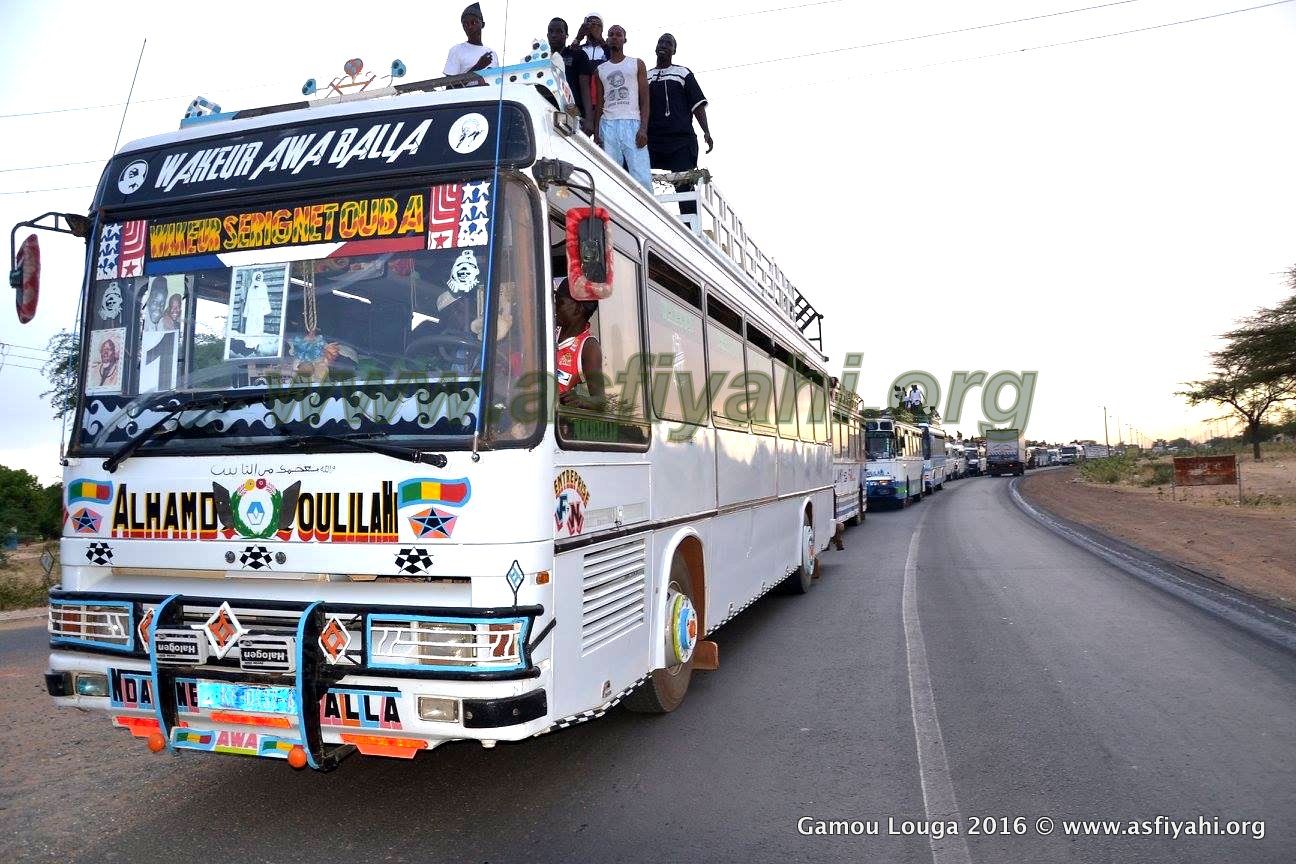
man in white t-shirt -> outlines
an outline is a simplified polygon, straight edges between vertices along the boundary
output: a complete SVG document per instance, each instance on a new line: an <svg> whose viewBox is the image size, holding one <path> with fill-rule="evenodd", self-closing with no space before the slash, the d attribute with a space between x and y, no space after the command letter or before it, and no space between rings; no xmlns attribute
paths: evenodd
<svg viewBox="0 0 1296 864"><path fill-rule="evenodd" d="M452 76L500 66L498 54L482 44L482 31L484 27L484 20L479 3L472 3L461 14L461 23L467 40L451 47L443 71L443 75Z"/></svg>
<svg viewBox="0 0 1296 864"><path fill-rule="evenodd" d="M643 60L624 55L626 32L622 25L613 25L607 32L608 60L596 68L595 140L614 162L625 167L629 174L652 195L652 181L647 142L649 99L646 68Z"/></svg>

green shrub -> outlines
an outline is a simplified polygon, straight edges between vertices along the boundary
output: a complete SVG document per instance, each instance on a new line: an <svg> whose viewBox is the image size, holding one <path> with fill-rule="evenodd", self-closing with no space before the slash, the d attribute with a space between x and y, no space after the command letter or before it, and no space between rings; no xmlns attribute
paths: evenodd
<svg viewBox="0 0 1296 864"><path fill-rule="evenodd" d="M1134 458L1116 456L1112 457L1085 460L1080 467L1080 473L1086 479L1092 482L1111 484L1118 483L1125 479L1131 478L1136 470Z"/></svg>

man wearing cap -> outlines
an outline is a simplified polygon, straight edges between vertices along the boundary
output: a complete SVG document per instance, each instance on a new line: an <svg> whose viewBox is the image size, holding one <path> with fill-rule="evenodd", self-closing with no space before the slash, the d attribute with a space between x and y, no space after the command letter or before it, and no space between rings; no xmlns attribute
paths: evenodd
<svg viewBox="0 0 1296 864"><path fill-rule="evenodd" d="M612 25L607 36L608 60L597 68L595 114L596 127L595 140L614 162L625 167L629 174L652 195L652 182L647 145L649 99L646 69L643 60L624 55L624 45L627 40L625 29L620 25Z"/></svg>
<svg viewBox="0 0 1296 864"><path fill-rule="evenodd" d="M484 20L479 3L472 3L461 13L461 22L467 41L455 45L450 49L443 72L448 77L500 66L498 55L491 49L482 45L482 34Z"/></svg>
<svg viewBox="0 0 1296 864"><path fill-rule="evenodd" d="M678 44L672 34L664 33L659 39L655 50L657 61L656 66L647 72L650 95L650 115L648 127L648 146L652 168L674 172L688 171L697 168L699 150L693 123L695 117L703 131L708 153L712 151L714 144L710 133L706 112L707 100L690 69L673 63ZM680 206L681 213L696 213L696 207L692 201L681 201ZM676 184L677 192L692 191L693 183Z"/></svg>

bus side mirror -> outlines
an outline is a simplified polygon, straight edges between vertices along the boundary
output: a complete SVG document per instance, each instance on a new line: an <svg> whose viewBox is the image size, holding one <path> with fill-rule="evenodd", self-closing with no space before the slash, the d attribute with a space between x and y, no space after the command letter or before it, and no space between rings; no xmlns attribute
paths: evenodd
<svg viewBox="0 0 1296 864"><path fill-rule="evenodd" d="M612 247L610 241L610 216L604 208L573 207L567 211L565 225L569 283L572 298L578 301L596 301L608 298L612 294L613 271Z"/></svg>
<svg viewBox="0 0 1296 864"><path fill-rule="evenodd" d="M37 235L33 233L27 237L18 249L13 259L9 278L10 286L16 291L15 302L18 320L23 324L29 323L35 316L39 295L40 265L40 253Z"/></svg>

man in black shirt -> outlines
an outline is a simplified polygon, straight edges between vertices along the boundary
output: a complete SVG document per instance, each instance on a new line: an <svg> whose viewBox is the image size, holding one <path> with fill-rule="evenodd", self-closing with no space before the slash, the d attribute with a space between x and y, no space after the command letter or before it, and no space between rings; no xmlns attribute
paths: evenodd
<svg viewBox="0 0 1296 864"><path fill-rule="evenodd" d="M707 101L691 70L672 62L678 46L673 35L666 33L660 37L656 47L657 64L647 74L650 94L650 114L648 132L651 168L675 172L692 170L697 167L699 147L692 123L695 117L703 131L708 153L712 151L714 144L709 128L706 112ZM696 206L691 202L681 202L681 214L696 213ZM676 184L677 192L691 191L694 186L690 183Z"/></svg>
<svg viewBox="0 0 1296 864"><path fill-rule="evenodd" d="M593 111L590 102L591 86L590 77L594 72L593 65L585 51L577 47L567 46L568 26L564 19L556 17L548 25L547 37L551 50L559 54L564 62L567 81L580 111L582 131L589 135L593 134Z"/></svg>

